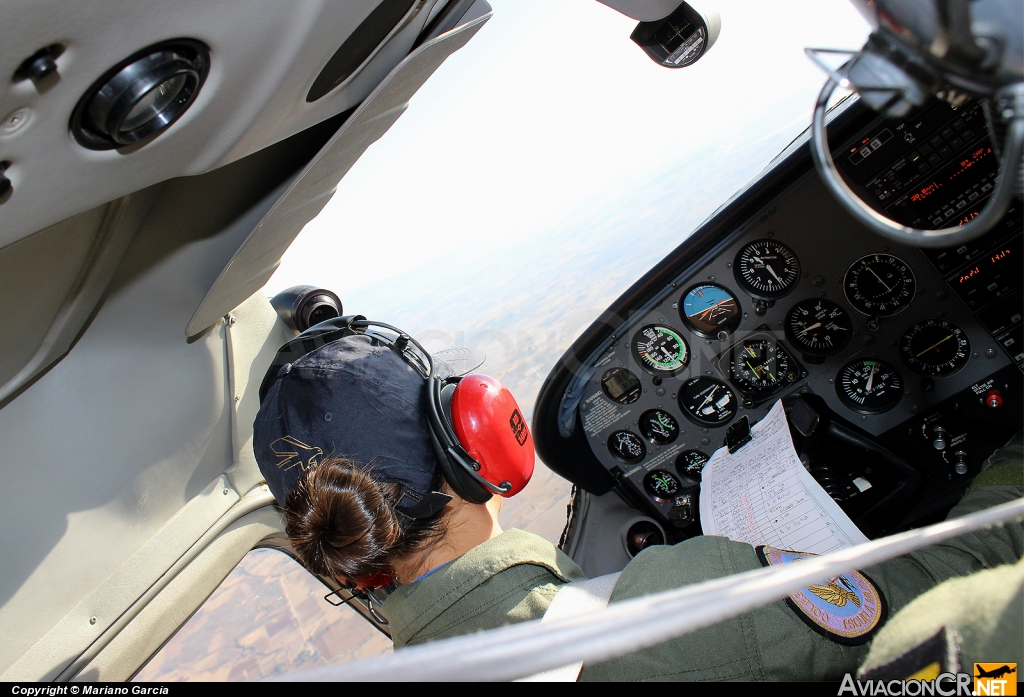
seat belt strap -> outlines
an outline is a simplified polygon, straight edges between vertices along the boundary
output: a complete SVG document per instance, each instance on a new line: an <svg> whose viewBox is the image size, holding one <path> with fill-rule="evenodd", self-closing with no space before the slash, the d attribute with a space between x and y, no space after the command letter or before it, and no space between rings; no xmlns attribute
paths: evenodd
<svg viewBox="0 0 1024 697"><path fill-rule="evenodd" d="M590 613L605 608L608 604L620 571L582 581L572 582L561 586L542 618L542 624ZM583 665L581 661L535 674L516 681L561 682L576 682Z"/></svg>

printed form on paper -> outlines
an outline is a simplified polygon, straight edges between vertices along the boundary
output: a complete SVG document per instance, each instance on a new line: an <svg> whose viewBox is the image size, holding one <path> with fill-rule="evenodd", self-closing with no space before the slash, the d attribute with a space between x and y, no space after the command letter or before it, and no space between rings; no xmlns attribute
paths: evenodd
<svg viewBox="0 0 1024 697"><path fill-rule="evenodd" d="M705 535L717 535L755 545L767 545L788 550L820 554L869 541L803 466L794 448L782 402L778 400L765 417L751 428L752 441L731 455L725 446L715 452L703 469L699 503L701 524Z"/></svg>

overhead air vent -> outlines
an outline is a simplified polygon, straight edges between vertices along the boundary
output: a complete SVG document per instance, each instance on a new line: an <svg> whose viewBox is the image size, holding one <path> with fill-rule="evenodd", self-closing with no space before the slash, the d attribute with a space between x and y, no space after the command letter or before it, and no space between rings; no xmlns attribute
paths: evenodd
<svg viewBox="0 0 1024 697"><path fill-rule="evenodd" d="M129 146L154 138L168 129L192 105L208 74L210 62L209 50L203 43L189 39L177 39L153 45L134 54L109 70L92 85L79 101L72 115L70 129L77 142L88 149L105 150Z"/></svg>
<svg viewBox="0 0 1024 697"><path fill-rule="evenodd" d="M344 82L352 75L368 60L419 0L383 0L352 33L329 60L314 81L306 96L307 104L316 101L333 90Z"/></svg>

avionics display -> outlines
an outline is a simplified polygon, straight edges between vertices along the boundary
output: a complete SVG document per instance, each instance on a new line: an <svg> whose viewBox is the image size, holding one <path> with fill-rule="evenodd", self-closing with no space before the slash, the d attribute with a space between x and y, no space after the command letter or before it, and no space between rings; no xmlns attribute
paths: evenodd
<svg viewBox="0 0 1024 697"><path fill-rule="evenodd" d="M880 126L879 133L851 146L847 156L837 158L837 163L846 178L861 190L864 200L897 222L916 228L938 229L949 226L970 213L970 209L986 200L993 189L999 165L987 136L986 126L980 103L970 102L958 109L943 102L937 102L913 118Z"/></svg>

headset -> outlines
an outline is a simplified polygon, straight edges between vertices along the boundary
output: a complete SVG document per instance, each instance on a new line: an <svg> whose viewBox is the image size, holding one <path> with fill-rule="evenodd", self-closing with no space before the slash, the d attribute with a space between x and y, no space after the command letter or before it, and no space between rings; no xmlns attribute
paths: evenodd
<svg viewBox="0 0 1024 697"><path fill-rule="evenodd" d="M443 476L453 491L462 499L477 504L485 503L494 495L510 497L520 492L532 477L535 461L532 437L520 409L510 391L494 378L474 373L461 376L444 375L438 369L438 363L422 345L405 332L386 323L368 320L363 315L348 315L327 320L307 329L279 349L260 386L259 395L261 403L286 366L324 345L348 336L360 334L374 337L396 352L427 381L427 420L431 438Z"/></svg>

